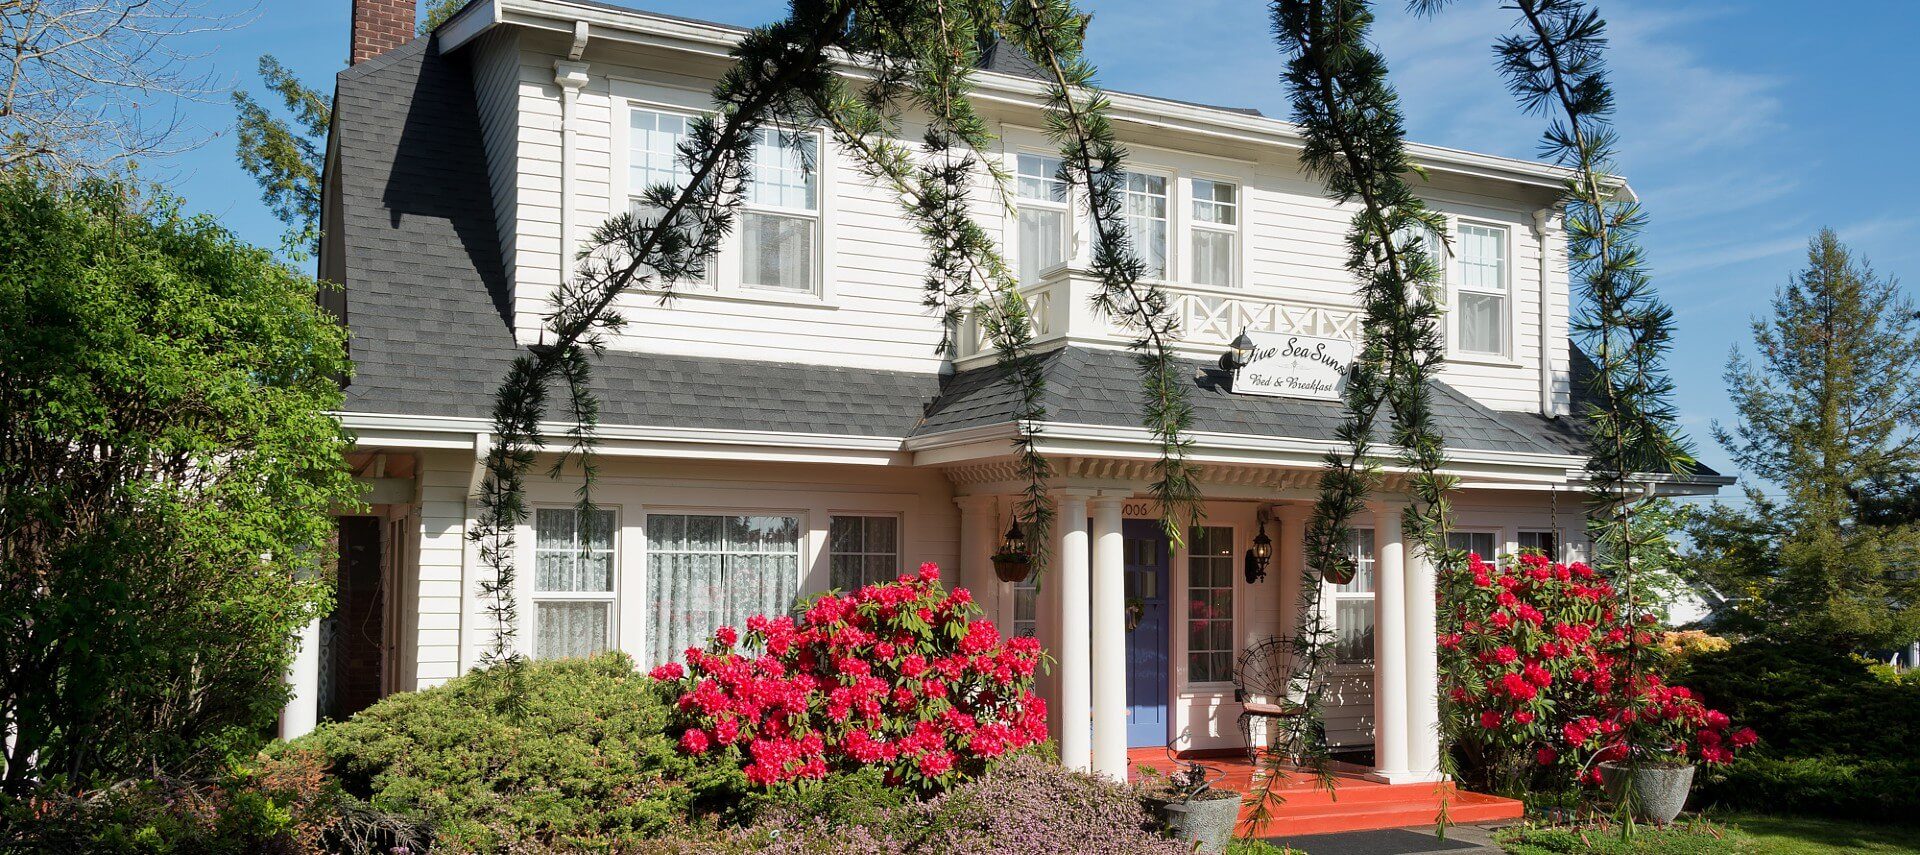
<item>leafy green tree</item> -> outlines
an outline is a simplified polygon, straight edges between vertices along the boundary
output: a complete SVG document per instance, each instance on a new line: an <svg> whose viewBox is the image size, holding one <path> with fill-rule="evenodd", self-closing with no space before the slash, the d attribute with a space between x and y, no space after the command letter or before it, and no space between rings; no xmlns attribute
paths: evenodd
<svg viewBox="0 0 1920 855"><path fill-rule="evenodd" d="M288 228L283 237L283 250L294 257L303 257L315 250L320 234L321 178L324 161L324 141L331 119L331 103L322 93L305 85L272 55L263 55L258 64L263 84L283 103L289 117L283 119L244 90L231 93L236 109L236 152L242 167L259 182L264 203Z"/></svg>
<svg viewBox="0 0 1920 855"><path fill-rule="evenodd" d="M436 0L424 9L419 21L418 32L419 36L426 36L441 24L448 20L465 6L467 0Z"/></svg>
<svg viewBox="0 0 1920 855"><path fill-rule="evenodd" d="M257 743L285 701L283 681L295 633L328 605L329 585L319 579L332 560L330 513L357 501L341 455L349 439L330 412L341 404L339 380L348 370L342 329L315 303L316 282L290 271L206 218L184 218L169 199L145 199L124 184L91 181L63 190L37 175L17 172L0 177L0 719L8 731L3 781L10 792L50 778L77 785L140 774L205 772L227 752Z"/></svg>
<svg viewBox="0 0 1920 855"><path fill-rule="evenodd" d="M1875 509L1861 506L1874 485L1905 478L1920 470L1920 319L1896 280L1879 275L1854 257L1830 229L1810 240L1807 266L1776 294L1771 317L1753 322L1754 357L1734 351L1725 375L1738 417L1731 427L1714 424L1713 434L1741 468L1775 488L1745 487L1751 510L1717 508L1694 528L1702 543L1736 548L1706 567L1741 596L1740 606L1758 627L1771 634L1818 639L1841 647L1903 644L1920 635L1920 612L1912 608L1920 594L1920 528L1908 521L1867 519Z"/></svg>

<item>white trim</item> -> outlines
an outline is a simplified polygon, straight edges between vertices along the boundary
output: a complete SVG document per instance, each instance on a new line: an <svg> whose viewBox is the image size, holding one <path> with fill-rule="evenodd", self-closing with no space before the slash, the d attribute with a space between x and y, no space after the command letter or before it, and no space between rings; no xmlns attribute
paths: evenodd
<svg viewBox="0 0 1920 855"><path fill-rule="evenodd" d="M1490 365L1502 367L1522 367L1518 359L1521 327L1515 286L1517 278L1513 229L1510 223L1468 216L1449 216L1449 228L1452 232L1450 246L1460 246L1462 228L1474 228L1498 233L1501 241L1501 289L1497 291L1464 287L1465 276L1461 267L1465 262L1464 252L1453 250L1445 266L1447 273L1446 291L1448 304L1448 320L1445 339L1448 362ZM1498 297L1501 301L1501 348L1497 351L1468 351L1460 346L1461 337L1458 326L1463 293Z"/></svg>
<svg viewBox="0 0 1920 855"><path fill-rule="evenodd" d="M591 23L596 39L644 45L724 59L746 32L742 29L568 0L487 0L473 5L457 19L462 27L442 29L443 50L451 52L489 27L507 24L571 35L576 21ZM1304 145L1300 126L1279 119L1127 93L1108 92L1115 121L1166 128L1218 138L1272 145L1296 151ZM1558 193L1573 172L1549 164L1409 142L1408 153L1415 165L1429 171L1496 180ZM976 73L977 97L1040 109L1048 96L1046 82L1013 75L984 71ZM484 26L469 27L463 19L491 14L492 20ZM1635 199L1630 186L1621 181L1617 186L1623 200ZM863 76L863 69L849 65L841 70L851 76Z"/></svg>

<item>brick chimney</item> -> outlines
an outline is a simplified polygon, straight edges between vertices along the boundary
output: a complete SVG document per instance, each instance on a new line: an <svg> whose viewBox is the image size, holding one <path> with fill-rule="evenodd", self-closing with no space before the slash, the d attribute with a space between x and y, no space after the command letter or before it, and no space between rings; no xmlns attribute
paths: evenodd
<svg viewBox="0 0 1920 855"><path fill-rule="evenodd" d="M350 64L357 64L412 41L416 32L416 0L352 0L352 32Z"/></svg>

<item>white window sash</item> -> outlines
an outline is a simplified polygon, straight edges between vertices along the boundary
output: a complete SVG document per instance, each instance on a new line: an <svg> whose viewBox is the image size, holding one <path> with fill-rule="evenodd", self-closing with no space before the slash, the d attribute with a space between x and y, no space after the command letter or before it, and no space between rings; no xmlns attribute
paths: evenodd
<svg viewBox="0 0 1920 855"><path fill-rule="evenodd" d="M1455 247L1450 268L1458 268L1457 275L1452 277L1455 297L1452 308L1455 315L1452 340L1456 352L1467 355L1504 357L1510 355L1514 346L1511 253L1510 231L1504 227L1470 222L1460 222L1455 229ZM1492 349L1467 348L1464 326L1467 320L1464 310L1466 294L1497 302L1497 311L1492 331L1496 342ZM1470 238L1479 239L1498 236L1499 253L1491 258L1470 253ZM1498 271L1499 284L1495 287L1470 284L1469 268L1480 269L1491 266Z"/></svg>
<svg viewBox="0 0 1920 855"><path fill-rule="evenodd" d="M620 634L619 601L621 593L619 553L620 519L616 508L596 508L597 512L608 515L608 547L581 547L582 528L579 509L575 507L536 506L531 515L527 542L531 544L533 571L526 582L532 607L527 614L527 654L537 656L540 633L539 615L541 603L597 603L606 605L605 635L595 647L600 651L614 649ZM539 548L537 521L542 511L565 513L571 518L571 538L565 552L573 557L606 555L608 567L608 591L590 591L540 590L537 566L541 555L558 553L563 550Z"/></svg>

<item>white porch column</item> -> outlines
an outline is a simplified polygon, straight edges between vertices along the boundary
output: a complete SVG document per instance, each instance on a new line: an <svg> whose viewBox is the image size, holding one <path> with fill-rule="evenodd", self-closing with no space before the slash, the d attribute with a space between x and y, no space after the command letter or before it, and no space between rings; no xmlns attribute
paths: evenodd
<svg viewBox="0 0 1920 855"><path fill-rule="evenodd" d="M298 647L288 673L290 694L279 721L279 737L284 740L290 740L311 732L318 723L317 701L320 681L319 620L315 619L302 628L296 639Z"/></svg>
<svg viewBox="0 0 1920 855"><path fill-rule="evenodd" d="M1010 628L1010 621L1000 617L1003 589L991 568L991 557L997 547L998 525L997 504L995 496L961 496L954 500L960 511L960 542L959 564L949 585L967 588L972 593L974 602L987 612L989 617L1004 628Z"/></svg>
<svg viewBox="0 0 1920 855"><path fill-rule="evenodd" d="M1406 613L1408 769L1417 780L1436 781L1441 779L1437 655L1437 614L1435 564L1421 547L1409 546L1406 550Z"/></svg>
<svg viewBox="0 0 1920 855"><path fill-rule="evenodd" d="M1376 562L1375 637L1375 768L1373 776L1393 783L1406 780L1409 772L1407 639L1404 554L1401 513L1405 503L1395 501L1381 501L1374 505Z"/></svg>
<svg viewBox="0 0 1920 855"><path fill-rule="evenodd" d="M1091 749L1089 727L1092 703L1089 609L1090 571L1086 495L1063 493L1058 496L1056 522L1059 536L1055 556L1054 585L1057 595L1050 601L1054 608L1053 622L1059 629L1054 653L1059 673L1060 697L1057 711L1058 739L1063 763L1068 769L1091 771Z"/></svg>
<svg viewBox="0 0 1920 855"><path fill-rule="evenodd" d="M1127 735L1128 719L1124 573L1121 497L1101 497L1093 500L1093 546L1091 606L1093 701L1093 772L1114 781L1125 781L1127 774Z"/></svg>

